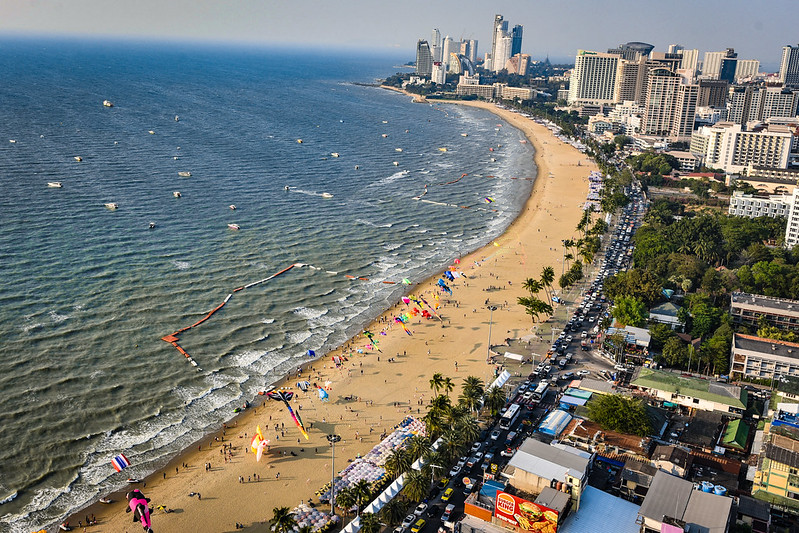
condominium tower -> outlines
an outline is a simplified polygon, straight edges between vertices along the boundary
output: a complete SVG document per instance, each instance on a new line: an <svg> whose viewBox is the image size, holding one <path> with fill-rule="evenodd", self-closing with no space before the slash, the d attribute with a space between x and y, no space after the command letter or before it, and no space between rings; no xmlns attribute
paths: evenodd
<svg viewBox="0 0 799 533"><path fill-rule="evenodd" d="M794 87L799 87L799 46L793 46L787 45L783 48L779 75L779 79L785 86Z"/></svg>

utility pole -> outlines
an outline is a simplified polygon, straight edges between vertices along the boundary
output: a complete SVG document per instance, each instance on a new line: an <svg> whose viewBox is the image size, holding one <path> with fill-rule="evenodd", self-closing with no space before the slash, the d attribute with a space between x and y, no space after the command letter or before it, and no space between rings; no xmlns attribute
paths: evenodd
<svg viewBox="0 0 799 533"><path fill-rule="evenodd" d="M341 436L336 434L328 434L327 439L331 444L331 496L330 500L331 506L331 515L335 515L335 467L334 463L335 459L335 443L341 441Z"/></svg>

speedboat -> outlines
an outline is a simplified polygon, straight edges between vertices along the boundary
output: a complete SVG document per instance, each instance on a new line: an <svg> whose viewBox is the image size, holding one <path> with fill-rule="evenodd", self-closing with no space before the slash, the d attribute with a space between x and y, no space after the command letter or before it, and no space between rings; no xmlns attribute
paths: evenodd
<svg viewBox="0 0 799 533"><path fill-rule="evenodd" d="M152 135L155 134L154 130L149 130L148 133Z"/></svg>
<svg viewBox="0 0 799 533"><path fill-rule="evenodd" d="M234 224L232 223L227 225L229 229L235 230L239 230L240 228L241 227L237 224Z"/></svg>
<svg viewBox="0 0 799 533"><path fill-rule="evenodd" d="M461 133L461 136L464 137L468 137L468 134L466 133Z"/></svg>
<svg viewBox="0 0 799 533"><path fill-rule="evenodd" d="M437 149L442 152L446 152L449 150L445 147L441 147Z"/></svg>
<svg viewBox="0 0 799 533"><path fill-rule="evenodd" d="M326 192L325 192L320 195L324 198L332 198L333 196L333 194Z"/></svg>
<svg viewBox="0 0 799 533"><path fill-rule="evenodd" d="M179 116L177 115L175 115L175 119L174 119L176 122L179 121Z"/></svg>
<svg viewBox="0 0 799 533"><path fill-rule="evenodd" d="M115 210L120 206L116 203L105 203L104 206L109 209L111 210Z"/></svg>
<svg viewBox="0 0 799 533"><path fill-rule="evenodd" d="M176 198L180 198L181 196L181 195L180 191L175 191L174 190L173 195Z"/></svg>
<svg viewBox="0 0 799 533"><path fill-rule="evenodd" d="M332 158L333 157L337 157L336 158L340 156L340 154L336 152L335 152L331 153Z"/></svg>
<svg viewBox="0 0 799 533"><path fill-rule="evenodd" d="M179 177L191 177L191 172L187 171L179 171L178 174Z"/></svg>
<svg viewBox="0 0 799 533"><path fill-rule="evenodd" d="M135 478L128 478L126 481L129 483L134 484L142 482L139 479Z"/></svg>
<svg viewBox="0 0 799 533"><path fill-rule="evenodd" d="M357 170L360 168L359 165L355 165L354 169Z"/></svg>
<svg viewBox="0 0 799 533"><path fill-rule="evenodd" d="M107 100L104 100L103 102L103 106L108 107L113 107L114 105L111 101Z"/></svg>
<svg viewBox="0 0 799 533"><path fill-rule="evenodd" d="M12 144L18 142L14 139L10 139L9 142L12 143Z"/></svg>
<svg viewBox="0 0 799 533"><path fill-rule="evenodd" d="M394 166L398 166L399 165L398 161L394 161L393 164Z"/></svg>
<svg viewBox="0 0 799 533"><path fill-rule="evenodd" d="M48 182L47 185L52 188L62 188L62 183L60 182Z"/></svg>
<svg viewBox="0 0 799 533"><path fill-rule="evenodd" d="M384 134L386 133L382 134L382 136L383 138L387 138L388 136L388 134Z"/></svg>
<svg viewBox="0 0 799 533"><path fill-rule="evenodd" d="M284 190L286 191L290 191L290 186L286 185L285 187L284 185Z"/></svg>
<svg viewBox="0 0 799 533"><path fill-rule="evenodd" d="M232 205L229 205L229 208L232 210L236 210L236 206L234 204L230 204Z"/></svg>
<svg viewBox="0 0 799 533"><path fill-rule="evenodd" d="M304 143L303 142L303 140L301 139L297 139L297 141L296 142L300 144Z"/></svg>
<svg viewBox="0 0 799 533"><path fill-rule="evenodd" d="M151 221L150 223L149 221L149 229L155 229L156 225L156 223Z"/></svg>
<svg viewBox="0 0 799 533"><path fill-rule="evenodd" d="M74 159L75 161L80 162L82 161L82 157L78 156L75 156Z"/></svg>
<svg viewBox="0 0 799 533"><path fill-rule="evenodd" d="M395 148L395 151L398 152L403 152L403 149L401 148Z"/></svg>

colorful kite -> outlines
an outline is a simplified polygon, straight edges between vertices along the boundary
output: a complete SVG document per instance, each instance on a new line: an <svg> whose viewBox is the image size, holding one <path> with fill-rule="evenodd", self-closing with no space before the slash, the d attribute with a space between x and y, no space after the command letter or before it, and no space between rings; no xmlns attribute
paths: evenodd
<svg viewBox="0 0 799 533"><path fill-rule="evenodd" d="M152 533L152 526L148 504L151 500L143 495L139 489L135 489L132 491L127 493L128 505L126 512L134 512L133 521L140 520L145 532Z"/></svg>
<svg viewBox="0 0 799 533"><path fill-rule="evenodd" d="M403 316L395 317L395 322L399 323L403 328L403 329L408 335L412 335L412 333L408 328L406 324L407 318L406 319L404 315Z"/></svg>
<svg viewBox="0 0 799 533"><path fill-rule="evenodd" d="M442 278L440 278L437 283L441 290L448 293L449 295L453 294L451 289L447 286L445 280Z"/></svg>
<svg viewBox="0 0 799 533"><path fill-rule="evenodd" d="M318 387L318 391L320 400L324 402L330 401L329 400L329 395L322 387Z"/></svg>
<svg viewBox="0 0 799 533"><path fill-rule="evenodd" d="M252 437L251 446L252 451L256 454L256 461L259 462L262 456L264 449L268 445L270 441L264 438L261 430L260 426L257 426L256 434Z"/></svg>
<svg viewBox="0 0 799 533"><path fill-rule="evenodd" d="M376 349L377 351L382 353L382 351L377 347L378 343L378 341L374 338L374 334L372 332L368 331L364 331L364 335L368 338L370 342L373 347L372 349Z"/></svg>
<svg viewBox="0 0 799 533"><path fill-rule="evenodd" d="M275 391L271 391L267 393L268 397L275 400L283 401L288 410L290 415L304 437L309 441L309 437L301 419L298 414L293 411L289 403L292 398L294 393L290 391L280 390Z"/></svg>
<svg viewBox="0 0 799 533"><path fill-rule="evenodd" d="M486 197L485 196L484 201L489 204L494 202L495 201L493 197Z"/></svg>
<svg viewBox="0 0 799 533"><path fill-rule="evenodd" d="M115 470L118 472L127 467L131 464L124 454L120 454L112 458L112 464Z"/></svg>

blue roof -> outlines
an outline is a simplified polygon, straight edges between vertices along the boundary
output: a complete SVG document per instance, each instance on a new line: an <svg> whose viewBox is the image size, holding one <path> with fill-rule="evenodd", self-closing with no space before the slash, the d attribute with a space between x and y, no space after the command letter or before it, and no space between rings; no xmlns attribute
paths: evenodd
<svg viewBox="0 0 799 533"><path fill-rule="evenodd" d="M640 529L636 522L640 507L621 498L613 496L591 486L587 486L581 494L579 510L570 514L565 520L562 526L558 529L558 533L639 533Z"/></svg>
<svg viewBox="0 0 799 533"><path fill-rule="evenodd" d="M561 397L560 402L562 405L575 406L581 406L586 404L587 399L569 395L565 395Z"/></svg>
<svg viewBox="0 0 799 533"><path fill-rule="evenodd" d="M542 433L556 437L564 430L573 417L567 412L557 409L549 413L539 426L538 430Z"/></svg>

